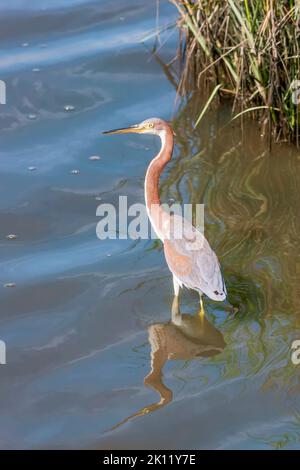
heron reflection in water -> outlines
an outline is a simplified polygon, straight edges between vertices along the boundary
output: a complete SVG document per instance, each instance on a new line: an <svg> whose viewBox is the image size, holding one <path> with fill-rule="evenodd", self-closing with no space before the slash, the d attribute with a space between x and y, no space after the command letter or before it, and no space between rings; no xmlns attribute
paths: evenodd
<svg viewBox="0 0 300 470"><path fill-rule="evenodd" d="M166 121L156 118L151 118L130 127L106 131L105 134L123 134L127 133L150 134L159 136L161 140L161 148L158 154L151 162L147 170L145 181L145 197L147 212L151 223L157 235L163 243L165 256L168 266L173 276L174 295L178 302L179 289L184 286L197 291L200 297L200 316L204 317L204 311L202 297L203 293L216 302L225 300L227 294L218 259L203 234L199 231L187 220L176 214L171 215L163 209L159 196L159 178L164 168L172 157L174 142L174 133L171 127ZM171 236L173 227L182 228L180 237Z"/></svg>
<svg viewBox="0 0 300 470"><path fill-rule="evenodd" d="M173 392L163 383L163 368L168 360L188 360L213 356L221 353L224 349L226 345L222 333L218 330L208 321L206 317L202 318L198 315L181 314L177 297L175 297L172 306L172 317L171 321L164 323L157 323L148 327L149 341L151 348L151 370L144 380L145 385L151 388L158 393L160 397L159 401L145 407L113 426L112 430L118 428L132 419L152 412L170 403L173 397Z"/></svg>

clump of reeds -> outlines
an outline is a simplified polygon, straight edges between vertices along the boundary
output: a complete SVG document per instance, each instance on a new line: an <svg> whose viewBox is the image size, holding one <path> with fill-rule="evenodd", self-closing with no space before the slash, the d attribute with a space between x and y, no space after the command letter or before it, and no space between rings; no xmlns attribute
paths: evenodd
<svg viewBox="0 0 300 470"><path fill-rule="evenodd" d="M299 145L300 72L299 39L300 0L279 1L271 0L230 0L226 1L210 0L170 0L177 8L180 14L179 25L181 33L180 56L183 66L179 88L179 93L188 93L196 88L208 88L211 100L217 93L220 98L233 97L233 115L238 118L248 112L259 119L260 123L274 135L277 141L285 140L294 141Z"/></svg>

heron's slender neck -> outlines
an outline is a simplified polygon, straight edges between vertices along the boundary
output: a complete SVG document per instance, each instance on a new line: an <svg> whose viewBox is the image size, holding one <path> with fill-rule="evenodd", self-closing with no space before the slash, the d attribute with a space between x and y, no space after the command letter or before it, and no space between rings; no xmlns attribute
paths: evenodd
<svg viewBox="0 0 300 470"><path fill-rule="evenodd" d="M145 181L145 199L147 211L152 225L155 231L162 241L165 237L163 226L163 212L161 206L159 195L159 179L162 172L167 163L169 162L172 156L174 142L172 128L167 127L160 132L161 144L161 148L158 154L151 162L147 170Z"/></svg>
<svg viewBox="0 0 300 470"><path fill-rule="evenodd" d="M145 193L146 205L149 212L151 209L151 205L155 205L160 204L159 191L159 179L162 172L167 163L169 162L172 156L173 148L174 143L172 130L169 128L167 128L162 131L160 135L161 141L161 148L159 152L155 158L151 162L147 170L145 181Z"/></svg>

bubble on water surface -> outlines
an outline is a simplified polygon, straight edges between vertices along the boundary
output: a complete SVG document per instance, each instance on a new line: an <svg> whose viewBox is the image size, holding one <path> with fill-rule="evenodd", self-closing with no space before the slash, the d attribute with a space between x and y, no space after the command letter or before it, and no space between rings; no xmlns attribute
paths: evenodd
<svg viewBox="0 0 300 470"><path fill-rule="evenodd" d="M73 169L72 171L71 169L71 174L75 174L73 175L78 174L81 172L77 169Z"/></svg>
<svg viewBox="0 0 300 470"><path fill-rule="evenodd" d="M72 105L68 104L64 106L64 110L67 112L71 112L75 110L75 107Z"/></svg>
<svg viewBox="0 0 300 470"><path fill-rule="evenodd" d="M9 234L5 237L9 240L15 240L17 239L17 235L12 233L10 234Z"/></svg>
<svg viewBox="0 0 300 470"><path fill-rule="evenodd" d="M37 119L37 115L32 113L33 114L29 114L28 116L28 119L32 120L36 120Z"/></svg>
<svg viewBox="0 0 300 470"><path fill-rule="evenodd" d="M93 155L89 157L89 160L94 161L100 160L101 158L101 157L97 155Z"/></svg>
<svg viewBox="0 0 300 470"><path fill-rule="evenodd" d="M38 169L34 166L30 166L26 169L28 169L28 171L34 171Z"/></svg>

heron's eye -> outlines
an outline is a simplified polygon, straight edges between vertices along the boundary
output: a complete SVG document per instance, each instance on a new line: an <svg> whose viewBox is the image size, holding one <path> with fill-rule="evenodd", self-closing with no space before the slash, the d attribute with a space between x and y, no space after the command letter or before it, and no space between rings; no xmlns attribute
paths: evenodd
<svg viewBox="0 0 300 470"><path fill-rule="evenodd" d="M148 123L147 126L149 128L153 128L154 127L154 123Z"/></svg>

